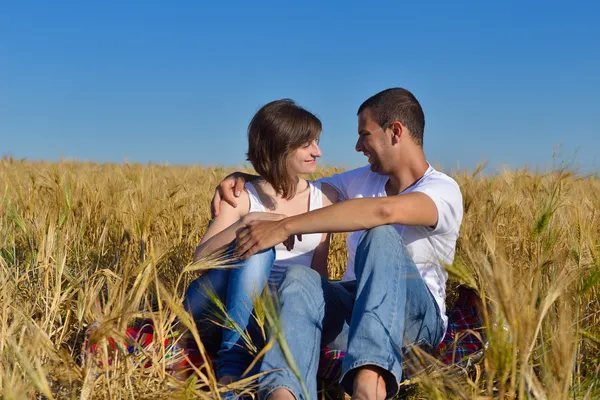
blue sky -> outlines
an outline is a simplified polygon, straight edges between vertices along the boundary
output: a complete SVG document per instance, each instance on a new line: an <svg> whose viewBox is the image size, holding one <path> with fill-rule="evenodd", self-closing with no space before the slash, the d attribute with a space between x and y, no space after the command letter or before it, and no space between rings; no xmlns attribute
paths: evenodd
<svg viewBox="0 0 600 400"><path fill-rule="evenodd" d="M473 168L478 162L488 161L491 167L546 167L552 163L552 154L559 145L559 158L584 170L600 170L600 140L596 117L600 112L600 3L592 1L555 1L293 2L269 1L236 2L178 1L23 1L0 3L0 156L10 154L17 158L57 160L62 157L103 162L166 162L170 164L239 165L245 162L247 124L258 107L269 101L288 96L318 115L323 122L322 146L324 163L350 167L365 164L364 156L354 151L357 107L369 96L389 87L406 87L421 101L426 117L425 150L429 160L446 168Z"/></svg>

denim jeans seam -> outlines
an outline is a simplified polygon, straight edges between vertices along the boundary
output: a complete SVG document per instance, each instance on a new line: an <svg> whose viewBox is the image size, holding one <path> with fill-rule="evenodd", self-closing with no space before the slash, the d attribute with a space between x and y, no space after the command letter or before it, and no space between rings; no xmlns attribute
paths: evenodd
<svg viewBox="0 0 600 400"><path fill-rule="evenodd" d="M441 311L438 304L430 290L427 288L435 309L438 322L438 335L436 343L434 345L436 348L442 342L444 337L446 333L447 327L444 329L443 319L441 313Z"/></svg>
<svg viewBox="0 0 600 400"><path fill-rule="evenodd" d="M398 297L399 293L398 286L400 283L402 266L398 263L398 268L395 268L395 272L393 290L391 294L392 298L392 306L390 312L390 317L388 326L385 327L388 333L393 331L393 328L397 322L398 316ZM390 241L394 243L398 242L398 247L395 248L396 258L398 260L402 260L404 255L402 249L403 243L402 239L394 228L390 224L389 228L385 231ZM387 339L390 349L392 349L388 361L391 369L393 365L393 356L395 347L394 340L391 335L387 334Z"/></svg>
<svg viewBox="0 0 600 400"><path fill-rule="evenodd" d="M397 387L401 378L394 369L395 364L395 350L394 339L391 335L393 328L398 322L399 309L398 304L400 279L402 279L402 275L404 259L406 255L403 246L405 246L402 239L394 228L390 226L386 231L386 237L390 242L397 243L397 246L394 246L396 259L397 260L394 277L394 283L391 295L392 306L389 315L390 317L389 322L385 329L387 329L387 340L389 353L389 357L384 362L360 358L352 363L339 379L341 383L348 372L363 365L375 365L389 372L393 376Z"/></svg>
<svg viewBox="0 0 600 400"><path fill-rule="evenodd" d="M320 325L318 324L310 324L314 327L314 331L312 343L312 350L308 363L307 371L311 371L315 367L315 363L318 359L320 346L320 340L317 340L317 336L320 330L321 332L323 327L322 327L324 312L326 305L325 297L323 292L323 297L319 305L318 301L314 301L314 297L311 295L313 292L307 289L304 283L301 287L303 295L308 299L312 299L307 303L312 303L312 308L309 304L309 308L317 309L316 313L319 318L316 319L320 321ZM299 399L293 391L288 388L297 399ZM288 376L292 379L298 379L294 376ZM316 370L315 373L316 376Z"/></svg>
<svg viewBox="0 0 600 400"><path fill-rule="evenodd" d="M385 327L389 333L392 329L397 318L397 312L398 284L394 285L394 290L392 294L392 300L394 305L390 311L390 323ZM390 238L390 240L395 242L397 238L401 247L403 244L402 239L397 232L391 225L386 225L387 229L385 231ZM402 254L400 246L396 251L397 259L400 259ZM396 268L397 271L396 276L396 282L399 283L399 276L400 268ZM392 340L390 336L389 340L390 342L390 346L392 346ZM361 273L362 276L362 270Z"/></svg>
<svg viewBox="0 0 600 400"><path fill-rule="evenodd" d="M392 299L393 303L391 315L390 322L389 326L387 328L390 333L397 320L398 314L398 297L399 293L398 286L400 284L401 274L401 268L396 268L395 282L394 289L392 295ZM397 259L400 260L403 256L401 247L399 247L396 250ZM394 349L394 339L388 334L388 340L391 348ZM404 244L400 242L400 246ZM400 343L400 348L402 345ZM397 266L401 267L400 265Z"/></svg>
<svg viewBox="0 0 600 400"><path fill-rule="evenodd" d="M324 299L318 310L318 315L321 317L317 319L320 321L321 326L319 327L316 323L315 326L313 338L313 344L311 357L308 364L308 369L309 373L313 369L315 361L315 355L316 353L318 358L318 351L320 348L320 340L317 340L317 336L320 329L321 332L323 328L322 324L324 313L324 309L326 304ZM318 349L314 349L317 347L318 345Z"/></svg>

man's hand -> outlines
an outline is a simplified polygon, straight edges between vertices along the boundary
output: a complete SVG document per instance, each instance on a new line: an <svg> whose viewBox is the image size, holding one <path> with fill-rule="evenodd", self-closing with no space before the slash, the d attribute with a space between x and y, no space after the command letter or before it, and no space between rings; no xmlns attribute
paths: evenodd
<svg viewBox="0 0 600 400"><path fill-rule="evenodd" d="M287 217L286 215L274 213L262 212L251 212L242 218L239 223L240 228L244 228L252 222L255 221L280 221ZM302 241L302 234L294 235L288 237L283 243L288 251L291 251L294 247L296 238L300 241Z"/></svg>
<svg viewBox="0 0 600 400"><path fill-rule="evenodd" d="M254 221L279 221L287 217L285 215L276 213L262 212L251 212L242 218L242 225L246 225Z"/></svg>
<svg viewBox="0 0 600 400"><path fill-rule="evenodd" d="M255 220L249 223L244 227L237 231L236 236L236 242L235 255L244 260L265 249L270 248L287 240L289 236L286 232L284 224L284 220L276 221Z"/></svg>
<svg viewBox="0 0 600 400"><path fill-rule="evenodd" d="M226 177L215 189L215 193L211 203L211 215L213 219L220 214L220 204L222 200L228 202L233 208L237 207L237 203L235 199L240 196L249 175L239 172L234 172Z"/></svg>

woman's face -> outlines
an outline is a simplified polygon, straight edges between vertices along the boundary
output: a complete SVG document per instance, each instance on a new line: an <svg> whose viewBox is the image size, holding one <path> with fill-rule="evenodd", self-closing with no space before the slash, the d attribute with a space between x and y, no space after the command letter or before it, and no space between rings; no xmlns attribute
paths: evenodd
<svg viewBox="0 0 600 400"><path fill-rule="evenodd" d="M319 139L316 138L293 151L289 154L287 162L290 175L294 176L302 174L311 174L316 172L316 158L323 156L318 145Z"/></svg>

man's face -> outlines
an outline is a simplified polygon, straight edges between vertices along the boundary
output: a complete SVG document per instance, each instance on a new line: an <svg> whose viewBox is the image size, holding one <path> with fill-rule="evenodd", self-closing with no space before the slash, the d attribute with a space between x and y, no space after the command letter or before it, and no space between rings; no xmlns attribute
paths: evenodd
<svg viewBox="0 0 600 400"><path fill-rule="evenodd" d="M362 152L368 159L370 165L371 171L386 175L387 168L385 167L386 155L388 148L391 147L391 143L386 133L371 116L370 110L366 109L358 115L358 133L359 137L356 144L355 148L357 152Z"/></svg>

